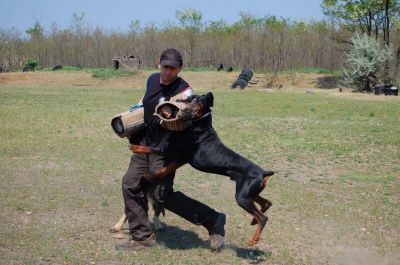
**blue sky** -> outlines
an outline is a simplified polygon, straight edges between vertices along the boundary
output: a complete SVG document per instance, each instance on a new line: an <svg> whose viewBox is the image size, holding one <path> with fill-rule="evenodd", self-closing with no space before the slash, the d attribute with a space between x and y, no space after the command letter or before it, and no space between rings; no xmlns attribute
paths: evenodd
<svg viewBox="0 0 400 265"><path fill-rule="evenodd" d="M241 0L185 0L180 1L168 0L142 0L138 1L132 0L27 0L0 0L0 28L15 28L22 32L33 25L36 19L47 30L54 21L61 28L67 28L71 26L73 13L85 13L85 20L92 27L99 26L109 30L125 31L129 29L130 21L139 19L142 23L153 21L161 24L168 21L177 22L175 15L176 10L187 8L194 8L202 12L203 17L202 22L213 21L222 19L229 23L240 20L239 12L242 11L250 13L257 17L263 17L267 15L274 15L278 17L292 18L294 20L302 20L307 22L313 19L319 19L323 18L320 6L322 0Z"/></svg>

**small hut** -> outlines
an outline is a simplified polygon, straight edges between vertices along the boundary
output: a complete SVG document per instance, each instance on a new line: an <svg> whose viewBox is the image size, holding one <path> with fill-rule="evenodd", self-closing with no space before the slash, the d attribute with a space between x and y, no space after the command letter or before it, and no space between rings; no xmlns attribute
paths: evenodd
<svg viewBox="0 0 400 265"><path fill-rule="evenodd" d="M140 68L140 60L134 56L132 55L128 55L130 56L119 56L115 57L112 59L113 67L114 70L122 69L130 71L132 71L136 70Z"/></svg>

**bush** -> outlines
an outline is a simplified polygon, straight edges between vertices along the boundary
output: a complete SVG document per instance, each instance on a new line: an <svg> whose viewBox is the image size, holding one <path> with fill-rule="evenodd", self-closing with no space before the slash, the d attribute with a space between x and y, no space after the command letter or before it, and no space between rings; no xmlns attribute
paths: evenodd
<svg viewBox="0 0 400 265"><path fill-rule="evenodd" d="M386 62L392 58L392 52L390 48L386 46L382 47L377 40L364 34L356 34L350 39L353 45L347 56L346 62L347 66L344 70L344 75L341 81L341 86L348 87L358 87L359 91L366 90L370 90L369 83L373 78L375 83L384 79L384 73Z"/></svg>
<svg viewBox="0 0 400 265"><path fill-rule="evenodd" d="M59 64L57 64L53 66L52 70L54 71L59 70L63 68L63 65Z"/></svg>
<svg viewBox="0 0 400 265"><path fill-rule="evenodd" d="M35 70L38 66L38 62L35 60L31 59L27 59L27 60L24 66L23 67L23 72L30 71L35 71Z"/></svg>

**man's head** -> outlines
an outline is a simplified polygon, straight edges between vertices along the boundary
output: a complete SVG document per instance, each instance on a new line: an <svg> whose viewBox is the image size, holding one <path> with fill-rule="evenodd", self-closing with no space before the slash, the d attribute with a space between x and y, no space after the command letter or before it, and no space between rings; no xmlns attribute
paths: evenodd
<svg viewBox="0 0 400 265"><path fill-rule="evenodd" d="M179 68L182 67L183 63L183 60L181 54L176 49L172 48L171 48L163 51L160 57L160 65L162 66L166 65L175 67Z"/></svg>
<svg viewBox="0 0 400 265"><path fill-rule="evenodd" d="M171 48L163 51L160 57L159 67L160 69L161 75L160 80L161 84L163 84L167 85L171 83L176 79L182 68L183 62L181 54L175 49Z"/></svg>

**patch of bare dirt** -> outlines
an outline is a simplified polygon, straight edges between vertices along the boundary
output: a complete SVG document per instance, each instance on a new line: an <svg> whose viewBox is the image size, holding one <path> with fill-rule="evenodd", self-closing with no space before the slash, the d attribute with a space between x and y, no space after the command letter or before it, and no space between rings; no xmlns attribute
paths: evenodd
<svg viewBox="0 0 400 265"><path fill-rule="evenodd" d="M144 87L146 78L149 73L140 71L135 75L128 77L124 77L112 78L103 80L98 78L94 78L91 73L87 72L26 72L4 73L0 73L0 86L72 86L81 87L85 86L92 87L94 86L99 87Z"/></svg>
<svg viewBox="0 0 400 265"><path fill-rule="evenodd" d="M31 86L95 86L118 87L144 87L146 79L151 72L149 71L140 71L136 74L129 77L119 77L102 80L102 79L92 77L90 72L79 71L77 72L24 72L0 73L0 85ZM268 88L277 88L281 85L281 88L290 89L291 87L304 88L323 88L319 79L330 78L326 75L308 74L284 75L280 75L274 82L270 83L272 77L267 75L259 74L255 74L252 79L247 89ZM182 71L181 76L187 80L191 86L197 89L228 89L238 76L238 72L215 72L211 71L207 72L190 72Z"/></svg>
<svg viewBox="0 0 400 265"><path fill-rule="evenodd" d="M391 265L398 264L399 257L392 254L381 255L372 249L347 246L336 246L327 250L331 255L331 260L332 264L345 265L359 265L357 264L372 265L378 264L385 265Z"/></svg>

